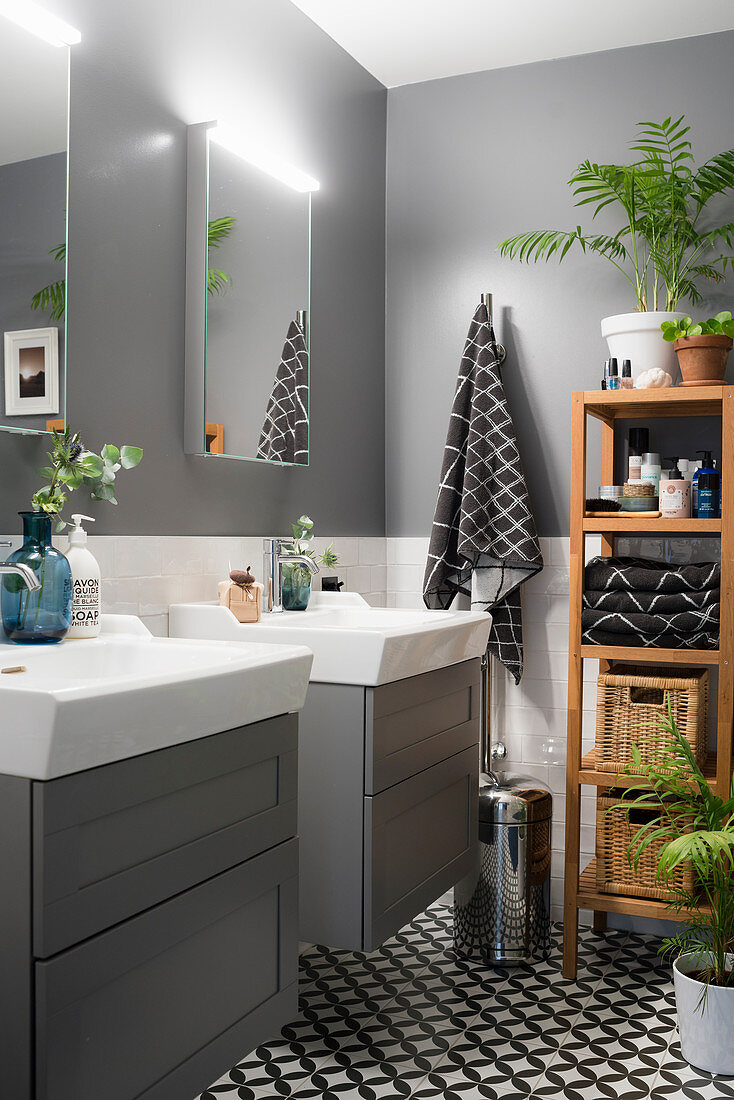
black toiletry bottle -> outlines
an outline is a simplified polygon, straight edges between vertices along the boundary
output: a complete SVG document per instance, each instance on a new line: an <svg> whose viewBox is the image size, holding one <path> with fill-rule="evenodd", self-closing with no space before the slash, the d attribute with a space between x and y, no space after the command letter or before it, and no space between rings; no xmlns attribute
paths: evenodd
<svg viewBox="0 0 734 1100"><path fill-rule="evenodd" d="M697 498L698 518L705 519L716 519L720 517L720 483L718 471L709 470L705 471L701 470L698 476L698 493Z"/></svg>
<svg viewBox="0 0 734 1100"><path fill-rule="evenodd" d="M631 372L631 362L628 358L622 361L621 388L624 389L633 389L633 382Z"/></svg>
<svg viewBox="0 0 734 1100"><path fill-rule="evenodd" d="M641 466L642 456L650 451L650 434L648 428L634 427L628 430L627 443L627 453L625 457L625 473L624 480L639 480L641 476ZM630 460L635 457L638 461L633 464Z"/></svg>

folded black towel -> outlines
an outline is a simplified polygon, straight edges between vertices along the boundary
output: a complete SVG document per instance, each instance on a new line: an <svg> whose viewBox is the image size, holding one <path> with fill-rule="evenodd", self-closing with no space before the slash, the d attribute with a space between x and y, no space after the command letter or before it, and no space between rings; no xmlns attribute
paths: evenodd
<svg viewBox="0 0 734 1100"><path fill-rule="evenodd" d="M643 636L666 637L671 646L675 646L678 639L690 634L708 631L718 634L720 617L720 604L716 602L708 608L665 615L642 613L628 613L610 612L586 609L582 613L582 631L600 629L613 634L632 634Z"/></svg>
<svg viewBox="0 0 734 1100"><path fill-rule="evenodd" d="M632 633L625 634L612 632L595 626L581 631L583 644L603 646L664 648L677 649L717 649L719 642L718 631L704 631L681 635L674 640L668 635L644 635Z"/></svg>
<svg viewBox="0 0 734 1100"><path fill-rule="evenodd" d="M717 587L697 592L685 592L666 594L644 591L600 591L588 590L584 592L583 607L609 612L667 614L706 608L719 603L721 590Z"/></svg>
<svg viewBox="0 0 734 1100"><path fill-rule="evenodd" d="M596 557L587 564L585 574L585 589L600 591L625 591L667 593L697 592L720 587L720 564L714 562L676 566L661 562L629 557Z"/></svg>

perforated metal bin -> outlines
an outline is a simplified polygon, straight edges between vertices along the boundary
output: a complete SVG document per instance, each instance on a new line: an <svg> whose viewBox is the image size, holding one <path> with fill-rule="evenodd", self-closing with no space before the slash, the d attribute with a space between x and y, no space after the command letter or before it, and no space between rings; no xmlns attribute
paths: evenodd
<svg viewBox="0 0 734 1100"><path fill-rule="evenodd" d="M479 854L476 869L455 887L454 947L463 956L484 959L489 965L525 963L548 955L550 948L550 895L552 795L545 785L535 779L502 774L482 775L478 803Z"/></svg>

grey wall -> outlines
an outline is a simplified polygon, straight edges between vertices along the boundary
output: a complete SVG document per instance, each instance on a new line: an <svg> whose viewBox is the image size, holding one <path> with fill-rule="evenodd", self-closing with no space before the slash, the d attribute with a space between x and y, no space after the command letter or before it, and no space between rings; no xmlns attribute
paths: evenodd
<svg viewBox="0 0 734 1100"><path fill-rule="evenodd" d="M50 321L48 315L31 309L30 303L35 293L47 285L63 278L64 267L49 256L49 250L65 240L66 153L58 153L0 166L0 341L5 331L52 327L58 328L60 415L63 415L64 339L64 324ZM28 427L44 429L47 416L6 417L4 413L4 347L0 346L3 368L0 378L0 420L15 428Z"/></svg>
<svg viewBox="0 0 734 1100"><path fill-rule="evenodd" d="M131 0L121 5L92 0L49 0L47 6L80 28L84 41L72 50L69 231L69 417L91 447L108 441L137 443L145 449L143 465L119 482L119 507L94 506L98 533L250 534L287 531L290 518L309 511L323 533L384 533L384 208L385 90L287 0ZM182 454L186 124L216 117L260 123L283 154L322 181L313 209L312 360L312 463L309 469L285 469ZM32 468L43 458L41 443L0 434L0 530L13 529L37 482Z"/></svg>
<svg viewBox="0 0 734 1100"><path fill-rule="evenodd" d="M625 161L635 122L685 113L692 128L697 163L734 144L734 119L730 109L734 87L734 32L487 72L391 89L388 104L387 405L387 529L390 536L426 535L430 529L448 418L460 356L471 316L483 290L493 291L499 334L509 350L504 376L541 536L568 534L570 393L575 389L597 389L607 351L599 331L600 317L634 309L622 280L600 260L569 256L564 263L529 267L498 258L497 242L525 230L547 227L571 228L582 219L574 209L565 182L580 160ZM727 288L716 288L706 301L714 310L731 306L731 279ZM703 430L678 454L706 445Z"/></svg>

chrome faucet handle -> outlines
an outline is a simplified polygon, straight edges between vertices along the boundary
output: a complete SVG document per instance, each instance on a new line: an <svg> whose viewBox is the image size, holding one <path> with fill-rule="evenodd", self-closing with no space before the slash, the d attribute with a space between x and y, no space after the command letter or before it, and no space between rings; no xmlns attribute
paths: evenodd
<svg viewBox="0 0 734 1100"><path fill-rule="evenodd" d="M506 746L502 742L498 742L492 747L491 754L491 758L494 760L502 760L506 758L507 754Z"/></svg>

